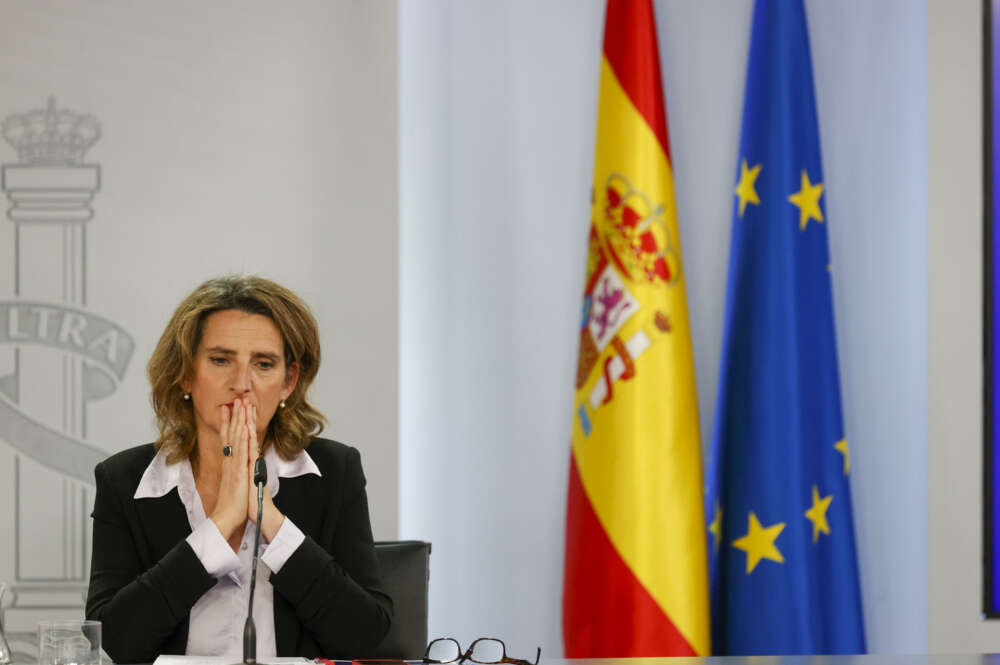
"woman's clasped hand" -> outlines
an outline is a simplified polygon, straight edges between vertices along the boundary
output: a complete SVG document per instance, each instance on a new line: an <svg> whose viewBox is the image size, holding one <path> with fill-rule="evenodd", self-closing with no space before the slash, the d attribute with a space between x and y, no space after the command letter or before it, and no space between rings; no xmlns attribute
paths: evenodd
<svg viewBox="0 0 1000 665"><path fill-rule="evenodd" d="M221 465L221 474L214 511L205 510L227 540L235 538L237 544L242 536L241 529L248 520L256 525L257 518L257 488L253 481L253 470L260 453L258 434L257 407L247 399L236 398L232 403L219 407ZM263 499L261 533L269 543L279 530L284 517L275 506L270 491L263 491Z"/></svg>

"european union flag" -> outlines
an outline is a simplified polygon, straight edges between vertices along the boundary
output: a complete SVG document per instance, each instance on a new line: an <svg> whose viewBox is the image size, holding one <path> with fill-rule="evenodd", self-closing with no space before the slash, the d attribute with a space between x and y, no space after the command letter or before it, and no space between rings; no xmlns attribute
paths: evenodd
<svg viewBox="0 0 1000 665"><path fill-rule="evenodd" d="M864 653L865 644L849 485L850 457L842 420L820 147L805 11L801 0L757 0L754 11L736 189L718 398L707 492L713 644L716 654Z"/></svg>

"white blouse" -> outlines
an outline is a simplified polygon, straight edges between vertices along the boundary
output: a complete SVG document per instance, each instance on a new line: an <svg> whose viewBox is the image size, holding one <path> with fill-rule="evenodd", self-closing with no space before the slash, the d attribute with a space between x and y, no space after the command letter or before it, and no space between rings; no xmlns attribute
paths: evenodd
<svg viewBox="0 0 1000 665"><path fill-rule="evenodd" d="M134 495L134 499L162 497L176 487L187 514L192 533L186 539L208 573L217 578L217 583L202 596L191 609L186 655L227 656L238 660L242 658L242 637L248 606L255 525L247 519L239 551L235 553L214 522L207 517L195 484L190 462L186 459L174 464L167 464L165 454L161 449L146 469ZM286 516L274 539L269 544L261 537L253 613L257 634L257 659L276 656L273 604L273 588L269 580L271 573L277 573L304 540L302 531ZM264 454L268 475L267 489L274 498L279 493L280 479L312 474L321 476L320 471L306 451L286 463L271 446Z"/></svg>

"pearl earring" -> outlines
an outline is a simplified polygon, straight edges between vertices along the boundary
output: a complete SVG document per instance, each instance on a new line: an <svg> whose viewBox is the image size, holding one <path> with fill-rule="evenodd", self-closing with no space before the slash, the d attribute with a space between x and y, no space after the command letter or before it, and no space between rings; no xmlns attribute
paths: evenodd
<svg viewBox="0 0 1000 665"><path fill-rule="evenodd" d="M185 401L189 401L191 397L190 393L184 393L183 398Z"/></svg>
<svg viewBox="0 0 1000 665"><path fill-rule="evenodd" d="M286 403L283 399L280 403L280 408L284 408L286 407Z"/></svg>

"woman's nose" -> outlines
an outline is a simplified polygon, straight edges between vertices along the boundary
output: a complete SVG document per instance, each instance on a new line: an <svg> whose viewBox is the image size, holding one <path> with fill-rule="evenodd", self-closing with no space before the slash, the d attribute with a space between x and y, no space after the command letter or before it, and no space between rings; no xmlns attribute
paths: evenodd
<svg viewBox="0 0 1000 665"><path fill-rule="evenodd" d="M251 374L249 364L245 365L241 365L237 364L235 370L235 375L233 378L233 390L241 394L249 392L251 388Z"/></svg>

